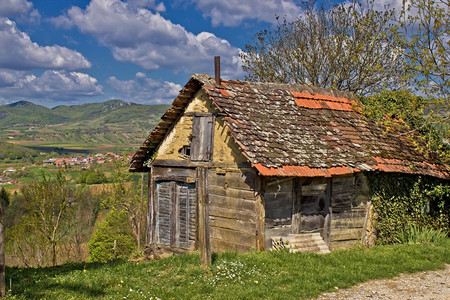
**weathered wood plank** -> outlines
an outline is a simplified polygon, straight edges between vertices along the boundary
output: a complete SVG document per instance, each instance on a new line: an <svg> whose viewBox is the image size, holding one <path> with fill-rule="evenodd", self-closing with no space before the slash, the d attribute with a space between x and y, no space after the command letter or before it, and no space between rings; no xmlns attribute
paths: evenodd
<svg viewBox="0 0 450 300"><path fill-rule="evenodd" d="M256 198L255 205L256 227L255 225L256 233L256 248L259 252L264 250L265 230L264 228L265 224L265 210L263 202L262 193L262 180L260 176L255 177L255 186Z"/></svg>
<svg viewBox="0 0 450 300"><path fill-rule="evenodd" d="M207 174L208 170L205 168L197 168L197 176L198 182L197 186L198 212L198 243L200 251L201 263L203 267L207 267L211 262L210 232L209 221L209 208L208 204L207 181Z"/></svg>
<svg viewBox="0 0 450 300"><path fill-rule="evenodd" d="M359 240L361 236L362 230L362 228L354 228L340 229L334 228L331 233L331 241L336 241L355 240Z"/></svg>
<svg viewBox="0 0 450 300"><path fill-rule="evenodd" d="M336 228L362 228L364 225L364 217L360 217L356 218L347 218L333 219L331 222L331 226L333 229Z"/></svg>
<svg viewBox="0 0 450 300"><path fill-rule="evenodd" d="M220 207L234 209L238 209L252 211L255 209L256 202L255 200L239 199L235 198L216 195L210 193L209 198L210 196L210 205Z"/></svg>
<svg viewBox="0 0 450 300"><path fill-rule="evenodd" d="M212 251L217 252L230 251L245 252L250 250L253 246L244 245L240 244L232 243L232 242L212 237L211 238L211 247Z"/></svg>
<svg viewBox="0 0 450 300"><path fill-rule="evenodd" d="M211 238L214 238L240 245L250 247L254 247L256 244L256 235L255 233L251 234L240 231L238 231L227 229L216 227L211 227L210 230Z"/></svg>
<svg viewBox="0 0 450 300"><path fill-rule="evenodd" d="M157 167L187 167L188 165L188 161L186 160L165 159L164 159L155 159L151 164L152 166Z"/></svg>
<svg viewBox="0 0 450 300"><path fill-rule="evenodd" d="M243 211L235 209L231 209L210 205L209 208L209 212L210 216L222 217L225 218L234 219L251 222L255 222L255 217L254 211Z"/></svg>
<svg viewBox="0 0 450 300"><path fill-rule="evenodd" d="M224 187L212 185L208 185L208 189L210 193L215 195L228 197L240 199L245 199L254 200L255 198L255 193L252 191L229 188L224 189Z"/></svg>
<svg viewBox="0 0 450 300"><path fill-rule="evenodd" d="M236 219L223 218L223 217L210 216L209 220L211 228L214 227L234 230L237 231L241 231L250 234L255 234L255 220L248 221L244 221Z"/></svg>
<svg viewBox="0 0 450 300"><path fill-rule="evenodd" d="M256 174L251 172L237 172L223 171L223 173L216 173L212 172L209 179L209 183L212 185L243 190L254 191L254 181L256 177Z"/></svg>

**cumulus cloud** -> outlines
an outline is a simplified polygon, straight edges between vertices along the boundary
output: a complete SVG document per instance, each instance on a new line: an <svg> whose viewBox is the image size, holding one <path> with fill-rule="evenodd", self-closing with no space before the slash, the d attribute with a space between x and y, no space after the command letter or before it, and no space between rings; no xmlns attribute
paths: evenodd
<svg viewBox="0 0 450 300"><path fill-rule="evenodd" d="M294 0L246 0L248 1L236 0L219 1L213 0L191 0L202 13L206 17L211 18L212 25L215 26L222 24L226 26L238 26L246 19L250 19L272 23L276 23L276 16L290 20L297 18L301 10L296 4Z"/></svg>
<svg viewBox="0 0 450 300"><path fill-rule="evenodd" d="M24 0L3 0L1 1L0 10L0 17L12 17L21 15L26 14L32 9L33 5L31 2Z"/></svg>
<svg viewBox="0 0 450 300"><path fill-rule="evenodd" d="M45 71L40 77L33 74L22 71L13 71L0 69L0 86L3 86L0 90L0 97L11 100L27 98L37 100L70 101L74 101L79 97L89 97L101 95L103 92L103 87L99 85L96 79L84 73L52 70Z"/></svg>
<svg viewBox="0 0 450 300"><path fill-rule="evenodd" d="M137 103L149 104L164 103L171 103L178 94L182 87L181 85L172 82L166 81L163 82L149 78L142 72L138 72L136 75L134 80L130 80L122 81L113 76L109 78L108 83L118 94L120 98Z"/></svg>
<svg viewBox="0 0 450 300"><path fill-rule="evenodd" d="M16 23L7 18L0 18L0 67L18 70L24 70L38 68L76 70L90 68L91 64L83 55L76 51L63 47L57 45L53 46L41 46L31 40L28 35L17 28Z"/></svg>
<svg viewBox="0 0 450 300"><path fill-rule="evenodd" d="M75 26L84 33L94 36L100 43L110 48L115 59L121 62L130 62L148 70L155 70L161 68L165 68L192 73L211 72L213 67L213 57L219 54L222 58L222 68L225 76L230 75L234 77L240 72L238 62L239 49L232 46L227 41L207 32L196 34L188 32L185 28L166 19L157 12L141 7L135 4L143 1L124 2L117 0L92 0L85 10L78 7L73 7L69 9L66 15L53 19L54 24L62 26Z"/></svg>

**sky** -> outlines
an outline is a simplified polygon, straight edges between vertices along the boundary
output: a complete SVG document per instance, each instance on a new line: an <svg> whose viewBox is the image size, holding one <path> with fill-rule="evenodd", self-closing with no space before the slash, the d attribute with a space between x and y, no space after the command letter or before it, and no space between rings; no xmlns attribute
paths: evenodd
<svg viewBox="0 0 450 300"><path fill-rule="evenodd" d="M244 80L245 75L241 68L240 54L255 34L270 26L277 26L276 15L293 21L301 12L297 0L121 0L0 0L0 106L23 100L50 107L105 101L115 99L144 104L170 104L193 73L207 73L214 76L214 56L221 56L221 78ZM388 2L395 7L402 0L378 0L375 4L380 7Z"/></svg>

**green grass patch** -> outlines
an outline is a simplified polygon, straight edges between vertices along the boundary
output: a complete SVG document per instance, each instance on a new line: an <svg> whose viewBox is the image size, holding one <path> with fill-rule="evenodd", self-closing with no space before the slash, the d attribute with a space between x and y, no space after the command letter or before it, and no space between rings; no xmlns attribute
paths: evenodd
<svg viewBox="0 0 450 300"><path fill-rule="evenodd" d="M7 299L153 299L303 299L317 296L321 293L351 286L371 279L390 278L405 272L408 273L443 268L443 264L450 263L450 240L446 239L440 244L376 246L370 249L356 248L333 252L327 255L278 252L244 253L221 253L213 256L213 264L205 271L200 266L200 260L198 254L181 255L155 261L137 263L127 262L119 262L108 264L68 264L55 268L40 268L32 269L6 268L6 282L12 281L12 291Z"/></svg>

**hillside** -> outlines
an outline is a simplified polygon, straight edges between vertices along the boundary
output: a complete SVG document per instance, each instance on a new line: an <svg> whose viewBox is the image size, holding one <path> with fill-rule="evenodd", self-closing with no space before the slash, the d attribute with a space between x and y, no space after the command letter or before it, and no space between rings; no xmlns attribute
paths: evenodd
<svg viewBox="0 0 450 300"><path fill-rule="evenodd" d="M24 101L21 101L8 105L0 106L0 128L6 128L15 126L38 125L56 124L66 122L70 119L63 115L54 112L50 109L46 107L34 104L30 102Z"/></svg>
<svg viewBox="0 0 450 300"><path fill-rule="evenodd" d="M79 105L59 106L52 109L24 101L2 106L0 106L0 140L24 146L30 146L44 152L54 151L56 149L82 149L94 152L100 150L120 148L136 146L141 144L160 119L169 106L165 105L145 105L126 102L119 100L112 100L100 103L91 103Z"/></svg>

